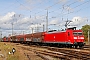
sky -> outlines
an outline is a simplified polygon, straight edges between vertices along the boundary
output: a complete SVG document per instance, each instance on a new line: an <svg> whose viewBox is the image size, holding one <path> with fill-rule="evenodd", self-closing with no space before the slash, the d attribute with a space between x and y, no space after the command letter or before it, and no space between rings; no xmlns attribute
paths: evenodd
<svg viewBox="0 0 90 60"><path fill-rule="evenodd" d="M33 32L42 32L43 30L43 25L44 27L44 31L46 31L46 25L47 27L46 23L48 19L48 30L55 30L53 29L58 30L65 29L65 24L67 20L72 22L69 23L68 27L76 26L79 29L83 26L87 24L89 24L90 26L90 12L89 14L90 8L90 0L0 0L0 37L1 35L1 31L2 33L2 37L4 36L8 36L12 35L12 29L13 31L13 35L26 34L30 33L32 32L32 28L33 28Z"/></svg>

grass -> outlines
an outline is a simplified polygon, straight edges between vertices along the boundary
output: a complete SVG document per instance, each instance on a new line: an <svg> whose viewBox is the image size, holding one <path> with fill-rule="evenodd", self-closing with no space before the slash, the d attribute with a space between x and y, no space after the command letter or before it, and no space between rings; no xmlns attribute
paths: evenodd
<svg viewBox="0 0 90 60"><path fill-rule="evenodd" d="M86 41L85 42L86 45L90 45L90 42Z"/></svg>
<svg viewBox="0 0 90 60"><path fill-rule="evenodd" d="M9 60L19 60L19 55L20 57L19 52L20 51L15 52L14 56L13 54L9 54L9 52L11 52L13 47L15 46L12 46L12 45L1 42L0 43L0 49L2 53L4 56L3 60L4 59ZM17 49L16 46L15 48ZM0 54L1 54L1 53L0 52Z"/></svg>
<svg viewBox="0 0 90 60"><path fill-rule="evenodd" d="M7 60L20 60L18 58L20 57L16 55L8 55L8 56Z"/></svg>

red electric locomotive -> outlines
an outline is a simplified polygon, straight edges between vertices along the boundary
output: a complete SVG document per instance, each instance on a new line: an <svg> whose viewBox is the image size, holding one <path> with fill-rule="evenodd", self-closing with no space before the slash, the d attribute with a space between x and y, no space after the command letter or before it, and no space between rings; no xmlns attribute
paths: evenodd
<svg viewBox="0 0 90 60"><path fill-rule="evenodd" d="M55 44L69 46L70 47L75 46L76 49L78 45L80 47L84 46L84 36L82 30L76 30L75 26L74 28L69 28L65 31L57 31L45 33L44 40L43 42L46 43L54 43Z"/></svg>

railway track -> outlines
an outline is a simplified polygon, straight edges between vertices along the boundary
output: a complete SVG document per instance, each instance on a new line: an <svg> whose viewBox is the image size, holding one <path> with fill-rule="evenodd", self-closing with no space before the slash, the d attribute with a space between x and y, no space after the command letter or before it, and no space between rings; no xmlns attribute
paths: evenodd
<svg viewBox="0 0 90 60"><path fill-rule="evenodd" d="M86 45L87 46L85 47L89 49L76 49L71 48L73 49L67 48L60 48L52 47L48 47L49 50L60 52L66 54L68 54L69 57L71 57L84 60L88 60L89 59L90 60L90 45Z"/></svg>
<svg viewBox="0 0 90 60"><path fill-rule="evenodd" d="M84 60L90 60L90 52L88 51L76 49L68 49L64 48L66 49L62 48L64 49L54 48L48 48L53 51L57 51L65 54L68 54L69 57L71 57Z"/></svg>
<svg viewBox="0 0 90 60"><path fill-rule="evenodd" d="M22 48L27 50L32 51L38 55L39 56L45 59L46 60L51 60L46 57L45 56L49 56L61 59L68 60L74 60L72 59L77 60L90 60L90 52L88 51L83 50L79 49L75 49L65 48L51 47L47 46L40 46L32 45L29 47L35 47L32 49L33 48L28 48L22 47ZM45 49L43 48L47 49L48 50L44 50ZM42 50L41 48L42 48L44 49ZM38 48L39 48L41 49L37 49ZM44 55L44 56L43 56L43 55Z"/></svg>
<svg viewBox="0 0 90 60"><path fill-rule="evenodd" d="M41 50L28 48L22 47L22 48L27 50L32 51L38 55L42 57L43 56L44 59L47 60L51 60L45 57L45 56L50 56L53 57L61 59L68 60L76 59L77 58L72 58L67 55L69 54L66 54L58 52L46 50ZM45 55L44 57L43 55Z"/></svg>
<svg viewBox="0 0 90 60"><path fill-rule="evenodd" d="M84 48L90 48L90 45L85 45Z"/></svg>

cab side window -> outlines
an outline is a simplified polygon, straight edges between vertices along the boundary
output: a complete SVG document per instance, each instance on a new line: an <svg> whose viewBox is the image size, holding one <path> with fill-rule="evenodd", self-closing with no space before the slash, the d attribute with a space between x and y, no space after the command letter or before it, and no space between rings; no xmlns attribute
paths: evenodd
<svg viewBox="0 0 90 60"><path fill-rule="evenodd" d="M70 33L68 31L68 36L70 36Z"/></svg>

